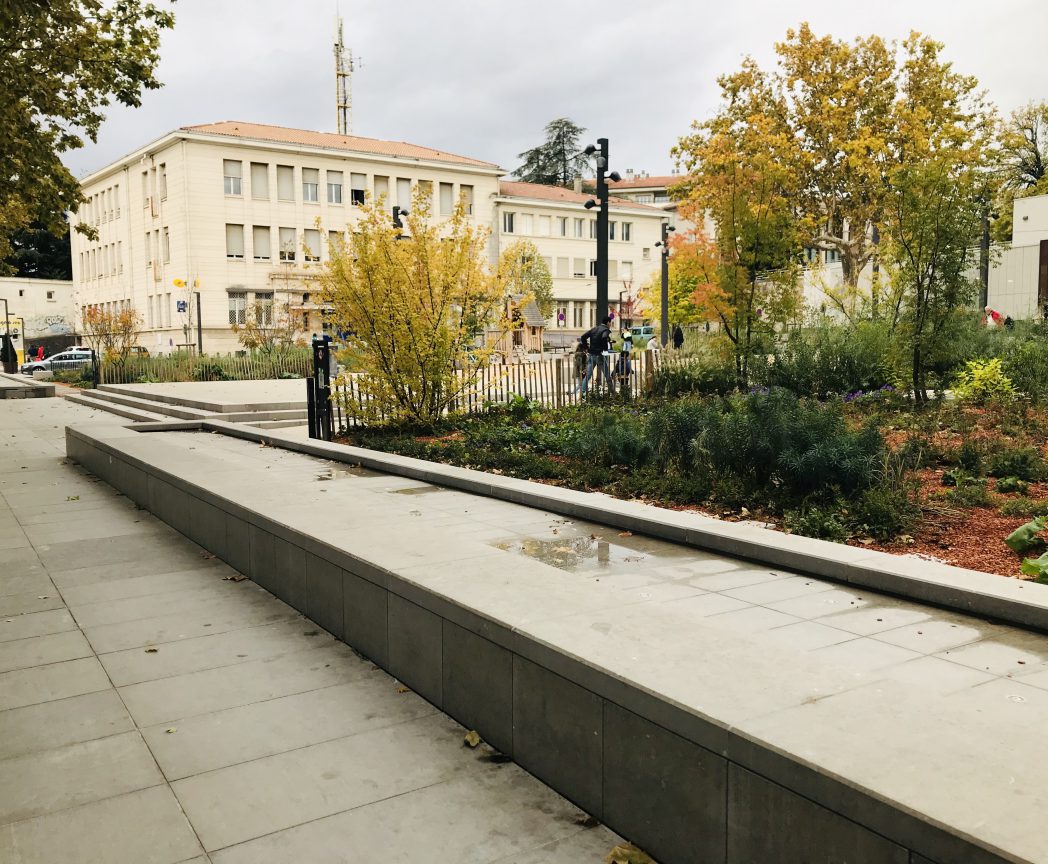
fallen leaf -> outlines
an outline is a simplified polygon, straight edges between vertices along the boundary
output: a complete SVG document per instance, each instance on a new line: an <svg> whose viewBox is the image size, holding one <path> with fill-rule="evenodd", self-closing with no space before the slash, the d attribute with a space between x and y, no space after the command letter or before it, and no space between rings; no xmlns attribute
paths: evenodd
<svg viewBox="0 0 1048 864"><path fill-rule="evenodd" d="M554 553L561 554L570 554L573 550L569 547L565 547L555 547L553 550Z"/></svg>
<svg viewBox="0 0 1048 864"><path fill-rule="evenodd" d="M464 737L464 745L474 749L480 744L482 739L475 730L469 730Z"/></svg>
<svg viewBox="0 0 1048 864"><path fill-rule="evenodd" d="M242 574L237 573L223 577L223 581L227 581L240 582L245 580L248 578Z"/></svg>
<svg viewBox="0 0 1048 864"><path fill-rule="evenodd" d="M158 653L158 648L154 647L150 647L145 649L145 653Z"/></svg>
<svg viewBox="0 0 1048 864"><path fill-rule="evenodd" d="M76 501L80 500L78 495L76 496L67 496L67 501Z"/></svg>
<svg viewBox="0 0 1048 864"><path fill-rule="evenodd" d="M204 551L206 552L203 552L201 557L204 559L214 559L216 556L212 553L208 552Z"/></svg>
<svg viewBox="0 0 1048 864"><path fill-rule="evenodd" d="M396 692L399 694L411 693L411 689L407 687L401 686L396 688Z"/></svg>
<svg viewBox="0 0 1048 864"><path fill-rule="evenodd" d="M600 536L595 534L596 533L591 533L590 538L592 540L597 540L601 539Z"/></svg>
<svg viewBox="0 0 1048 864"><path fill-rule="evenodd" d="M618 536L623 537L629 537L633 536L633 532L627 530L627 531L620 532Z"/></svg>
<svg viewBox="0 0 1048 864"><path fill-rule="evenodd" d="M591 828L599 826L599 820L588 814L580 814L575 820L576 825L587 828Z"/></svg>
<svg viewBox="0 0 1048 864"><path fill-rule="evenodd" d="M45 599L49 599L49 595L38 595L37 598L42 600Z"/></svg>
<svg viewBox="0 0 1048 864"><path fill-rule="evenodd" d="M604 859L605 864L655 864L654 860L644 852L637 847L630 843L624 843L613 848Z"/></svg>
<svg viewBox="0 0 1048 864"><path fill-rule="evenodd" d="M166 733L169 734L175 733L178 729L176 727L172 727L165 730Z"/></svg>

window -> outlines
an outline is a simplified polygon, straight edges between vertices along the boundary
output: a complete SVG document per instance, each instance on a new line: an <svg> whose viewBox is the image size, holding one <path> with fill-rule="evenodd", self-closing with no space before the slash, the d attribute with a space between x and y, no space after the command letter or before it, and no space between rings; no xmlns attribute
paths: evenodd
<svg viewBox="0 0 1048 864"><path fill-rule="evenodd" d="M521 214L520 233L527 235L533 235L534 231L534 220L532 214Z"/></svg>
<svg viewBox="0 0 1048 864"><path fill-rule="evenodd" d="M166 163L161 163L158 167L159 196L161 200L166 200L168 196L167 189Z"/></svg>
<svg viewBox="0 0 1048 864"><path fill-rule="evenodd" d="M540 215L538 222L538 230L539 236L550 236L551 232L551 217L549 216Z"/></svg>
<svg viewBox="0 0 1048 864"><path fill-rule="evenodd" d="M586 258L573 258L573 269L572 273L574 278L585 278L586 274Z"/></svg>
<svg viewBox="0 0 1048 864"><path fill-rule="evenodd" d="M46 299L50 301L54 301L54 291L49 289L46 293Z"/></svg>
<svg viewBox="0 0 1048 864"><path fill-rule="evenodd" d="M246 292L238 291L232 291L228 293L228 321L230 325L242 325L246 324L246 314L247 296Z"/></svg>
<svg viewBox="0 0 1048 864"><path fill-rule="evenodd" d="M277 187L278 199L284 201L294 201L294 171L293 166L277 165Z"/></svg>
<svg viewBox="0 0 1048 864"><path fill-rule="evenodd" d="M827 250L825 253L825 262L829 264L830 263L836 263L841 260L841 256L839 250Z"/></svg>
<svg viewBox="0 0 1048 864"><path fill-rule="evenodd" d="M819 250L813 247L809 247L805 246L803 252L803 256L806 263L812 264L817 262L819 258Z"/></svg>
<svg viewBox="0 0 1048 864"><path fill-rule="evenodd" d="M313 262L320 261L321 245L321 235L319 230L315 229L306 229L304 232L304 260Z"/></svg>
<svg viewBox="0 0 1048 864"><path fill-rule="evenodd" d="M502 215L502 229L503 233L515 233L515 212L504 211Z"/></svg>
<svg viewBox="0 0 1048 864"><path fill-rule="evenodd" d="M274 314L273 316L274 306L273 304L274 296L273 292L256 292L254 295L257 311L257 323L266 326L271 326L273 323Z"/></svg>
<svg viewBox="0 0 1048 864"><path fill-rule="evenodd" d="M24 289L19 289L18 296L23 298L24 294ZM81 263L81 269L83 269L83 265ZM84 253L81 253L81 259L83 254Z"/></svg>
<svg viewBox="0 0 1048 864"><path fill-rule="evenodd" d="M118 184L113 186L113 190L114 218L120 218L121 213L119 192L120 188Z"/></svg>
<svg viewBox="0 0 1048 864"><path fill-rule="evenodd" d="M615 240L616 238L617 221L609 221L609 240Z"/></svg>
<svg viewBox="0 0 1048 864"><path fill-rule="evenodd" d="M150 232L146 231L144 235L144 249L147 269L152 266L153 260L150 254L151 243L150 238Z"/></svg>
<svg viewBox="0 0 1048 864"><path fill-rule="evenodd" d="M650 260L651 254L651 249L648 247L644 247L642 250L642 260Z"/></svg>
<svg viewBox="0 0 1048 864"><path fill-rule="evenodd" d="M148 171L142 171L141 178L143 208L148 208L150 205Z"/></svg>
<svg viewBox="0 0 1048 864"><path fill-rule="evenodd" d="M557 236L566 237L568 233L568 221L567 217L557 217Z"/></svg>
<svg viewBox="0 0 1048 864"><path fill-rule="evenodd" d="M172 306L171 297L171 293L167 292L165 296L165 300L163 312L164 314L165 326L170 328L171 322L171 310Z"/></svg>
<svg viewBox="0 0 1048 864"><path fill-rule="evenodd" d="M625 242L631 242L632 238L632 223L628 222L623 222L621 225L621 240Z"/></svg>
<svg viewBox="0 0 1048 864"><path fill-rule="evenodd" d="M253 226L253 256L254 260L263 261L267 261L271 260L271 253L270 249L271 233L269 226Z"/></svg>
<svg viewBox="0 0 1048 864"><path fill-rule="evenodd" d="M332 230L328 232L329 258L331 254L331 250L338 248L338 246L342 241L342 237L341 232Z"/></svg>
<svg viewBox="0 0 1048 864"><path fill-rule="evenodd" d="M576 218L572 221L574 222L574 230L573 234L576 239L583 239L584 221L582 218Z"/></svg>
<svg viewBox="0 0 1048 864"><path fill-rule="evenodd" d="M622 261L619 266L621 279L629 281L633 279L633 266L631 261Z"/></svg>
<svg viewBox="0 0 1048 864"><path fill-rule="evenodd" d="M351 203L355 206L360 206L365 203L366 195L366 175L361 173L351 173Z"/></svg>
<svg viewBox="0 0 1048 864"><path fill-rule="evenodd" d="M229 259L244 259L244 233L242 224L226 224L226 257Z"/></svg>
<svg viewBox="0 0 1048 864"><path fill-rule="evenodd" d="M546 256L541 256L544 263L545 263L547 271L552 274L553 262L553 258Z"/></svg>
<svg viewBox="0 0 1048 864"><path fill-rule="evenodd" d="M279 227L279 260L284 261L291 262L295 261L296 243L295 229L287 227Z"/></svg>
<svg viewBox="0 0 1048 864"><path fill-rule="evenodd" d="M555 317L555 326L559 328L563 328L567 326L567 313L568 305L566 301L557 302Z"/></svg>
<svg viewBox="0 0 1048 864"><path fill-rule="evenodd" d="M269 199L269 176L267 163L251 163L250 169L251 173L251 193L253 198L258 199Z"/></svg>
<svg viewBox="0 0 1048 864"><path fill-rule="evenodd" d="M397 178L397 205L403 209L410 207L411 203L412 184L410 179L402 178Z"/></svg>
<svg viewBox="0 0 1048 864"><path fill-rule="evenodd" d="M224 186L224 191L226 195L240 196L242 193L242 162L233 160L223 160Z"/></svg>
<svg viewBox="0 0 1048 864"><path fill-rule="evenodd" d="M589 222L589 239L597 239L596 220L591 219Z"/></svg>
<svg viewBox="0 0 1048 864"><path fill-rule="evenodd" d="M432 181L426 180L418 180L419 193L426 198L425 199L432 203L433 195L433 185Z"/></svg>
<svg viewBox="0 0 1048 864"><path fill-rule="evenodd" d="M589 259L589 277L597 277L597 261L594 259Z"/></svg>
<svg viewBox="0 0 1048 864"><path fill-rule="evenodd" d="M567 257L558 257L556 261L556 278L569 278L570 274L569 272L570 262Z"/></svg>
<svg viewBox="0 0 1048 864"><path fill-rule="evenodd" d="M472 215L474 211L474 186L462 184L460 187L460 197L463 203L467 215Z"/></svg>
<svg viewBox="0 0 1048 864"><path fill-rule="evenodd" d="M387 205L390 204L390 194L389 177L376 175L374 178L374 195L376 200L380 199L384 199Z"/></svg>
<svg viewBox="0 0 1048 864"><path fill-rule="evenodd" d="M583 325L584 319L585 303L577 301L573 303L573 327L580 329L585 325Z"/></svg>
<svg viewBox="0 0 1048 864"><path fill-rule="evenodd" d="M147 325L148 329L154 329L154 308L153 297L149 296L147 299Z"/></svg>
<svg viewBox="0 0 1048 864"><path fill-rule="evenodd" d="M328 203L337 204L343 204L343 171L326 171L327 197Z"/></svg>
<svg viewBox="0 0 1048 864"><path fill-rule="evenodd" d="M618 279L618 262L614 260L608 260L608 276L609 282Z"/></svg>
<svg viewBox="0 0 1048 864"><path fill-rule="evenodd" d="M439 200L440 214L444 216L448 216L452 214L453 208L453 184L442 182L439 185Z"/></svg>
<svg viewBox="0 0 1048 864"><path fill-rule="evenodd" d="M118 241L116 245L117 269L118 273L123 273L123 267L122 241Z"/></svg>
<svg viewBox="0 0 1048 864"><path fill-rule="evenodd" d="M635 195L634 198L638 203L649 204L654 203L654 193L643 193Z"/></svg>
<svg viewBox="0 0 1048 864"><path fill-rule="evenodd" d="M159 263L160 261L160 230L152 232L152 261ZM154 275L158 280L160 275L160 268L156 268ZM242 244L242 232L241 234L241 246Z"/></svg>
<svg viewBox="0 0 1048 864"><path fill-rule="evenodd" d="M303 201L308 202L318 202L319 176L319 169L302 168L302 177Z"/></svg>
<svg viewBox="0 0 1048 864"><path fill-rule="evenodd" d="M171 249L169 227L163 227L163 260L165 263L169 263L171 259Z"/></svg>

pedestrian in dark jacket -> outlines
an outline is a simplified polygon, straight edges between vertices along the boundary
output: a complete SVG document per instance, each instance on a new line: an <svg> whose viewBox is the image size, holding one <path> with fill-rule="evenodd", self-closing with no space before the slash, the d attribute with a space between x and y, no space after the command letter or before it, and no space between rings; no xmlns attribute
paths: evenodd
<svg viewBox="0 0 1048 864"><path fill-rule="evenodd" d="M674 325L672 339L674 348L678 350L684 345L684 334L679 324Z"/></svg>
<svg viewBox="0 0 1048 864"><path fill-rule="evenodd" d="M599 324L584 333L580 340L587 352L587 368L586 373L576 390L581 392L585 397L595 368L599 369L608 386L610 392L614 394L614 386L609 367L607 354L611 347L610 316L604 316Z"/></svg>

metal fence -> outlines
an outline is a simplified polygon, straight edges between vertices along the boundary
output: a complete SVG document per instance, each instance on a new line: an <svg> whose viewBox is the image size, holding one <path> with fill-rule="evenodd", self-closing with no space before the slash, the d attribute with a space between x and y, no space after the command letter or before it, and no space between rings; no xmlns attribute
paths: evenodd
<svg viewBox="0 0 1048 864"><path fill-rule="evenodd" d="M182 354L152 357L130 357L122 361L104 361L100 363L99 376L100 383L107 384L198 381L253 380L300 377L308 377L311 373L311 354L307 349L280 356L272 355L239 356L197 355Z"/></svg>
<svg viewBox="0 0 1048 864"><path fill-rule="evenodd" d="M573 354L545 358L539 361L510 364L494 364L481 368L476 383L449 406L449 413L482 414L491 407L509 404L516 398L526 399L548 408L558 408L578 404L584 399L578 386L582 380ZM664 362L660 351L635 352L630 361L629 376L614 375L618 355L609 356L609 366L615 379L616 393L625 398L634 398L648 392L656 369ZM343 376L334 386L332 396L335 427L342 428L362 424L360 417L366 413L367 397L360 387L360 375ZM596 369L589 384L589 392L607 392L606 382ZM376 412L379 423L390 418L382 412Z"/></svg>

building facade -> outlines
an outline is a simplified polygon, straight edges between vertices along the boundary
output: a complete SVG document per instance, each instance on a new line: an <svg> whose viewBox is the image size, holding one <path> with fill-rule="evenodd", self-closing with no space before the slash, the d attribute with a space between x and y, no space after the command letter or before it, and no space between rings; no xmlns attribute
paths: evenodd
<svg viewBox="0 0 1048 864"><path fill-rule="evenodd" d="M198 326L205 353L233 352L241 348L232 325L244 324L253 303L263 310L288 304L305 336L323 329L321 310L315 299L318 269L328 259L330 242L357 223L365 196L383 197L389 204L409 208L413 191L418 185L431 192L435 215L447 215L461 195L477 219L487 219L488 204L497 196L500 169L493 164L410 144L234 122L180 128L82 180L86 202L73 219L90 223L99 233L96 241L72 231L74 300L77 306L133 307L143 319L142 346L159 355L196 347Z"/></svg>
<svg viewBox="0 0 1048 864"><path fill-rule="evenodd" d="M2 277L0 281L0 298L7 301L7 320L0 320L0 327L9 327L15 347L19 354L19 362L24 361L24 352L31 346L43 345L48 356L76 342L78 322L73 299L73 282L66 280L55 280L14 277Z"/></svg>

